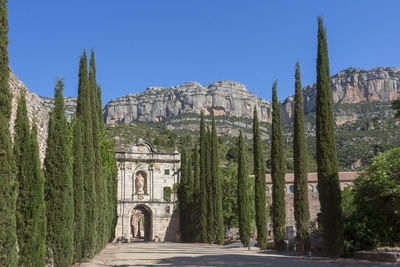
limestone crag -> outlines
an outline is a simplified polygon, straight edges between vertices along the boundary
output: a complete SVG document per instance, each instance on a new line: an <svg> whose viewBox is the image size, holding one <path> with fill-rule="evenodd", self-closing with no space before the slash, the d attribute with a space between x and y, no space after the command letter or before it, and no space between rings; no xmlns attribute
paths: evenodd
<svg viewBox="0 0 400 267"><path fill-rule="evenodd" d="M166 88L154 87L149 87L143 93L135 94L128 94L127 96L111 100L105 107L104 117L107 124L121 123L129 123L136 120L154 122L164 121L166 118L188 113L195 113L199 114L202 110L207 115L213 111L216 116L242 117L249 118L253 117L253 109L255 105L258 109L260 120L266 122L270 122L271 112L271 104L269 101L260 99L254 94L248 92L245 86L237 82L223 80L204 86L196 82L188 82L179 86Z"/></svg>
<svg viewBox="0 0 400 267"><path fill-rule="evenodd" d="M49 110L45 108L42 104L42 98L32 92L28 90L24 83L22 83L14 73L10 71L9 85L13 96L12 101L12 111L10 125L10 129L13 137L14 135L14 124L16 116L18 101L21 92L26 92L26 98L28 115L30 124L33 122L35 122L38 128L38 138L40 158L41 162L43 163L46 147L46 143L48 127L49 115Z"/></svg>
<svg viewBox="0 0 400 267"><path fill-rule="evenodd" d="M266 122L271 122L271 105L269 101L258 98L255 94L249 93L244 85L237 82L223 80L204 86L196 82L188 82L179 86L166 88L156 87L149 87L143 93L129 94L127 96L111 100L105 107L104 119L108 124L121 123L129 123L135 120L153 122L158 122L170 117L188 113L199 113L203 110L206 115L213 111L218 116L226 116L242 118L252 118L254 105L258 108L260 120ZM382 101L391 101L397 99L400 94L400 69L392 67L382 67L369 70L364 70L353 68L346 69L333 76L331 81L333 101L334 104ZM304 110L306 114L315 111L316 84L310 84L303 89L304 103ZM293 118L294 106L294 96L290 96L281 102L282 122L287 123ZM345 123L345 118L340 118L336 123L341 124Z"/></svg>

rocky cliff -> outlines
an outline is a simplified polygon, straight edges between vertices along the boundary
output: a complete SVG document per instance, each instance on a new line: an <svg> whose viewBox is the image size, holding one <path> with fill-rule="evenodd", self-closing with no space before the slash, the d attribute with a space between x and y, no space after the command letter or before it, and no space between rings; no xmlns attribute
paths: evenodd
<svg viewBox="0 0 400 267"><path fill-rule="evenodd" d="M111 100L105 107L104 119L108 124L121 123L129 123L135 120L153 122L159 122L167 118L187 113L199 113L202 109L206 115L213 111L218 116L226 116L242 118L252 118L254 105L258 108L260 120L266 122L271 122L271 105L269 101L258 98L255 94L248 92L245 86L237 82L227 81L219 81L207 86L194 82L190 82L174 87L163 88L159 87L149 87L144 92L136 94L129 94L123 97ZM397 99L400 94L400 69L392 67L384 67L368 70L350 68L340 72L332 77L331 85L334 104L382 101L391 101ZM304 109L306 114L315 110L316 84L310 84L303 89L304 103ZM290 96L281 103L283 124L292 120L294 109L294 96ZM345 122L347 118L337 118L340 124Z"/></svg>
<svg viewBox="0 0 400 267"><path fill-rule="evenodd" d="M22 83L14 73L10 71L9 85L13 96L12 101L12 111L10 125L12 136L14 135L14 124L16 116L18 101L21 91L26 93L27 108L30 125L33 121L37 124L38 128L38 138L40 158L42 163L44 159L46 147L47 131L48 127L49 115L49 110L44 107L42 103L43 99L34 93L28 90L24 83Z"/></svg>
<svg viewBox="0 0 400 267"><path fill-rule="evenodd" d="M261 121L270 123L271 117L271 105L269 101L258 98L255 94L250 93L242 83L223 80L204 86L195 82L188 82L179 86L166 88L154 87L147 88L143 93L133 94L111 100L104 108L104 119L109 124L123 123L128 124L135 121L162 122L164 127L171 129L180 129L195 130L198 125L198 117L192 115L199 114L202 109L206 115L213 111L217 116L221 116L219 131L221 135L232 136L237 136L239 128L251 129L251 119L253 115L253 106L257 107ZM338 104L368 102L387 102L397 99L400 95L400 69L392 67L383 67L369 70L350 68L340 72L332 77L332 85L333 103ZM11 129L12 134L16 111L18 98L22 90L27 93L27 106L30 122L36 121L38 128L38 136L40 147L40 155L42 162L45 154L49 113L53 107L53 99L40 97L26 88L16 75L11 72L9 83L13 95ZM305 114L312 113L315 109L316 88L314 83L303 88ZM337 125L341 125L349 121L356 121L363 115L363 111L351 112L339 109L335 111L335 120ZM281 102L283 123L289 122L293 116L294 108L293 95ZM76 98L65 98L67 119L71 119L74 115L76 104ZM268 139L268 123L263 128L264 138ZM388 116L394 116L390 111L376 111L383 112ZM313 128L309 126L311 133ZM251 132L247 136L251 138Z"/></svg>
<svg viewBox="0 0 400 267"><path fill-rule="evenodd" d="M188 82L176 87L163 88L159 87L149 87L143 93L135 94L129 94L123 97L111 100L105 107L104 117L107 124L121 123L129 123L136 120L154 122L159 122L167 118L187 113L199 113L203 110L207 116L212 110L216 116L244 117L249 118L253 116L253 109L256 104L261 121L269 121L271 116L271 102L260 99L254 94L248 92L245 86L237 82L223 80L204 86L196 82Z"/></svg>

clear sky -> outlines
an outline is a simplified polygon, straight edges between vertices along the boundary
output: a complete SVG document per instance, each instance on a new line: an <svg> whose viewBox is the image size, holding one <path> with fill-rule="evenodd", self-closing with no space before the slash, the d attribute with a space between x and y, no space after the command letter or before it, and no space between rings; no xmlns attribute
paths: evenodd
<svg viewBox="0 0 400 267"><path fill-rule="evenodd" d="M196 81L206 85L219 80L233 80L245 84L248 90L265 99L271 99L271 87L274 80L278 78L278 96L281 101L294 92L294 68L296 61L300 61L303 86L315 82L317 16L322 14L327 32L331 71L331 75L351 66L366 69L380 66L400 66L400 0L334 0L294 1L282 0L86 0L55 1L51 0L9 0L9 54L11 67L29 89L42 96L52 96L56 75L64 77L66 96L76 96L79 57L83 48L89 50L94 47L96 54L97 77L103 91L103 103L130 93L142 92L149 86L175 86L188 81Z"/></svg>

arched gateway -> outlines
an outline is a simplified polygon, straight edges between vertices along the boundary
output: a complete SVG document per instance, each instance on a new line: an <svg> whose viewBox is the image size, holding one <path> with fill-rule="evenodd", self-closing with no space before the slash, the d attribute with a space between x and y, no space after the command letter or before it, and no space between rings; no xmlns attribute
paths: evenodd
<svg viewBox="0 0 400 267"><path fill-rule="evenodd" d="M117 151L116 155L118 170L118 220L115 232L116 241L130 242L139 240L150 241L177 241L179 228L179 224L178 219L174 213L175 194L170 194L174 184L179 181L180 159L180 155L178 152L172 153L158 153L147 143L140 139L127 151Z"/></svg>

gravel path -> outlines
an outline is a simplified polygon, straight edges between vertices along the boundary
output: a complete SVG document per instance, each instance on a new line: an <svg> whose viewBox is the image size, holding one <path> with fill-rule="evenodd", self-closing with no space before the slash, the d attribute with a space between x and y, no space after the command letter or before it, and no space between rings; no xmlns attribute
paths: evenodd
<svg viewBox="0 0 400 267"><path fill-rule="evenodd" d="M323 258L306 258L275 254L271 252L261 252L255 248L250 251L246 248L216 246L204 244L163 243L148 242L133 242L135 243L113 244L108 244L104 250L91 261L81 264L82 267L108 266L122 267L133 266L297 266L295 267L315 266L396 266L392 264L383 264L343 259L334 260Z"/></svg>

